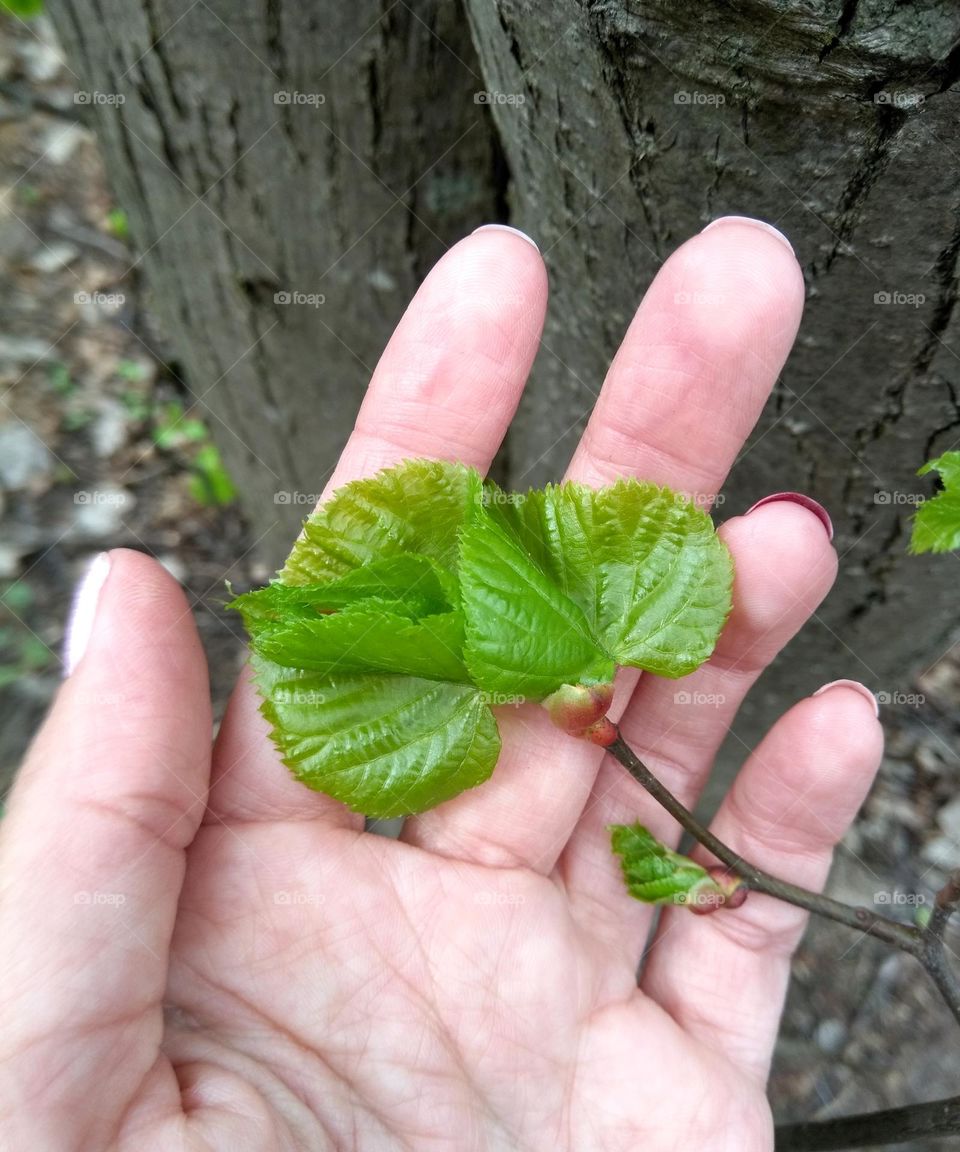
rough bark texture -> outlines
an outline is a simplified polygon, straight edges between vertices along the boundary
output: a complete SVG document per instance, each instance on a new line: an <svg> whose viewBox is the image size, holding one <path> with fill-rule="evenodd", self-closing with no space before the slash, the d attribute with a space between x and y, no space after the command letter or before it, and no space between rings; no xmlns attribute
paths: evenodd
<svg viewBox="0 0 960 1152"><path fill-rule="evenodd" d="M51 8L72 67L88 91L124 96L124 104L90 103L119 202L127 209L155 303L190 391L207 408L228 467L237 481L262 554L279 563L344 443L373 365L422 276L453 240L502 210L500 159L487 111L472 99L482 85L465 18L457 5L440 0L395 5L368 0L306 4L285 0L68 0ZM323 304L275 302L278 292L325 298ZM289 503L276 503L277 493L292 493Z"/></svg>
<svg viewBox="0 0 960 1152"><path fill-rule="evenodd" d="M479 88L524 100L491 104L509 169L514 220L541 240L550 269L553 294L544 347L508 451L509 481L522 486L560 475L635 305L666 254L711 218L730 211L764 216L789 232L805 270L810 297L797 348L725 493L724 515L736 514L770 490L803 489L821 500L835 517L842 576L828 603L751 700L731 750L735 760L782 704L835 676L852 675L886 692L906 691L917 662L938 652L956 596L953 561L905 557L910 497L933 490L914 470L960 436L955 310L960 223L957 150L960 15L951 0L787 3L767 0L689 4L584 0L465 0L482 73L460 7L443 0L388 5L277 0L68 0L53 10L74 66L92 90L124 93L125 105L94 109L120 201L128 209L158 303L192 390L215 415L214 427L267 555L278 558L307 505L275 505L277 491L316 492L345 436L370 369L417 281L446 244L485 218L503 215L506 180L485 110L473 102ZM323 306L275 304L275 292L324 294ZM324 105L274 103L278 91L325 95ZM923 305L875 303L878 292L924 295Z"/></svg>
<svg viewBox="0 0 960 1152"><path fill-rule="evenodd" d="M763 419L728 483L722 515L737 514L768 492L795 488L819 498L833 514L842 563L839 582L822 610L756 692L740 724L739 737L751 744L779 706L837 676L853 676L884 692L906 692L917 662L938 654L955 612L957 569L952 560L907 558L905 551L911 505L895 501L934 490L913 473L927 457L957 444L960 432L956 297L960 218L957 139L960 14L951 0L904 5L882 2L797 4L764 0L691 4L574 0L467 0L487 87L525 100L492 105L511 171L515 222L540 239L551 272L552 301L543 350L511 444L514 479L537 484L560 473L576 442L608 363L639 298L667 254L712 218L728 212L764 216L790 235L805 271L809 298L798 343ZM879 292L924 295L922 305L874 302ZM745 748L735 737L730 758L741 759Z"/></svg>

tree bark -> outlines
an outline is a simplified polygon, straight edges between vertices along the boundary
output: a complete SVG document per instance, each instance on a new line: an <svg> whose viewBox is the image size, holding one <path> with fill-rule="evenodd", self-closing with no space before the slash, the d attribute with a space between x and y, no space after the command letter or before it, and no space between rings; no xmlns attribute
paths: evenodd
<svg viewBox="0 0 960 1152"><path fill-rule="evenodd" d="M81 91L123 97L123 103L89 100L119 204L127 210L154 302L190 392L206 412L264 557L278 565L342 449L373 366L422 276L450 244L479 222L503 215L503 169L489 115L472 97L482 85L465 18L457 5L434 0L389 5L375 0L304 4L291 0L67 0L51 9Z"/></svg>
<svg viewBox="0 0 960 1152"><path fill-rule="evenodd" d="M509 98L491 105L511 170L515 223L540 240L550 270L552 299L544 346L511 440L512 481L531 485L559 475L577 442L608 363L643 292L669 251L720 214L751 214L772 221L790 236L804 270L809 297L798 342L764 415L725 488L721 516L737 515L770 491L801 490L820 500L833 515L841 567L837 586L817 616L763 680L741 717L729 753L739 761L782 705L835 677L851 676L887 693L909 692L911 673L941 651L948 626L956 620L956 566L950 559L906 556L911 500L934 489L914 473L927 458L957 444L960 434L956 299L960 220L957 144L960 13L950 0L902 6L880 1L786 5L769 0L677 4L664 0L618 3L595 0L466 0L487 86ZM923 302L877 303L878 293L924 296Z"/></svg>
<svg viewBox="0 0 960 1152"><path fill-rule="evenodd" d="M895 6L887 0L791 5L765 0L689 4L603 0L465 0L478 61L459 5L432 0L396 4L229 0L69 0L53 9L73 67L91 90L122 93L125 104L93 106L119 202L128 210L161 318L174 339L189 387L207 409L265 555L278 560L337 455L377 355L418 282L445 246L484 219L505 217L507 181L514 222L540 240L551 273L552 299L542 352L505 456L505 479L520 487L560 476L637 301L668 252L714 217L729 212L763 216L790 234L805 272L809 300L797 347L724 493L721 515L736 515L766 492L798 488L821 500L833 515L842 563L838 585L814 621L763 680L741 716L728 759L738 761L782 705L837 676L854 676L889 694L909 691L911 672L941 649L957 584L951 560L905 556L912 501L934 489L914 471L960 436L956 298L960 223L957 152L960 14L949 0ZM506 158L504 166L479 89L500 94L490 106ZM277 293L324 295L323 305L276 303ZM301 503L275 504L277 492L301 493Z"/></svg>

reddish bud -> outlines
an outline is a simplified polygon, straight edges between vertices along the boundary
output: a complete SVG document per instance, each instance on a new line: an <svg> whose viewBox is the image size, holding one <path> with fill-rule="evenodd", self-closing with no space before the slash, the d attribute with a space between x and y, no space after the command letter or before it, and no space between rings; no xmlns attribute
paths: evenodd
<svg viewBox="0 0 960 1152"><path fill-rule="evenodd" d="M684 903L692 912L698 915L710 914L721 908L734 909L740 907L746 899L749 891L743 879L725 867L713 866L707 870L707 877L687 893Z"/></svg>
<svg viewBox="0 0 960 1152"><path fill-rule="evenodd" d="M573 685L565 684L541 702L555 725L570 734L584 734L604 718L613 698L613 685Z"/></svg>
<svg viewBox="0 0 960 1152"><path fill-rule="evenodd" d="M577 734L583 738L601 747L609 747L617 739L618 731L616 727L608 717L604 716L593 724Z"/></svg>

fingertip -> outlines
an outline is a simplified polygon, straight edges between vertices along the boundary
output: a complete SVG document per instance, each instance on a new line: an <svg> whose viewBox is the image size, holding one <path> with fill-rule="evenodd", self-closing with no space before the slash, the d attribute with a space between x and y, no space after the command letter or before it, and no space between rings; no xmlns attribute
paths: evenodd
<svg viewBox="0 0 960 1152"><path fill-rule="evenodd" d="M872 691L859 681L848 679L838 679L824 685L813 693L811 698L817 698L829 693L842 692L847 695L852 694L862 700L866 700L869 704L875 719L879 719L880 709L878 700Z"/></svg>

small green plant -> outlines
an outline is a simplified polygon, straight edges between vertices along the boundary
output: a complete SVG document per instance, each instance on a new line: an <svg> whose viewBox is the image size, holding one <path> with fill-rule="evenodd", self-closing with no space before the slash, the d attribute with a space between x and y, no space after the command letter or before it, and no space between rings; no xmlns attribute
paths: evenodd
<svg viewBox="0 0 960 1152"><path fill-rule="evenodd" d="M216 506L230 504L236 497L236 489L222 461L219 451L210 438L208 429L202 420L186 415L180 402L171 402L157 407L154 411L153 440L157 447L166 451L186 451L190 469L189 490L199 504Z"/></svg>
<svg viewBox="0 0 960 1152"><path fill-rule="evenodd" d="M113 208L107 213L106 220L107 230L118 239L125 241L129 240L129 227L128 218L126 212L119 208Z"/></svg>

